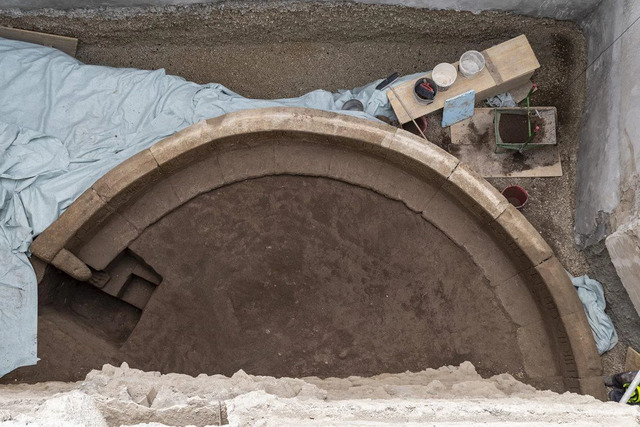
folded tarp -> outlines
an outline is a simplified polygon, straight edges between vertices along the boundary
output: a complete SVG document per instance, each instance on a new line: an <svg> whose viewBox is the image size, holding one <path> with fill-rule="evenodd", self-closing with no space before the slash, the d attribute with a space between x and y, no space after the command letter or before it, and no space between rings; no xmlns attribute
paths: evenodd
<svg viewBox="0 0 640 427"><path fill-rule="evenodd" d="M602 354L612 349L618 343L618 337L611 319L605 312L606 306L604 291L602 284L586 275L577 277L569 275L581 301L594 337L599 354Z"/></svg>

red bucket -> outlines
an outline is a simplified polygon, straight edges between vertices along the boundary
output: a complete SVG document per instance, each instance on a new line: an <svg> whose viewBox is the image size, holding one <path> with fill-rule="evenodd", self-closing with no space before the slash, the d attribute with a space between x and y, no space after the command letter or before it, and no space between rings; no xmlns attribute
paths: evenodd
<svg viewBox="0 0 640 427"><path fill-rule="evenodd" d="M421 129L422 133L426 132L427 126L427 121L426 116L420 116L414 120L420 129L418 130L412 120L402 125L402 128L418 136L422 135L420 131Z"/></svg>
<svg viewBox="0 0 640 427"><path fill-rule="evenodd" d="M521 209L527 203L528 197L528 193L523 187L517 186L510 186L506 188L502 191L503 196L514 206L518 209Z"/></svg>

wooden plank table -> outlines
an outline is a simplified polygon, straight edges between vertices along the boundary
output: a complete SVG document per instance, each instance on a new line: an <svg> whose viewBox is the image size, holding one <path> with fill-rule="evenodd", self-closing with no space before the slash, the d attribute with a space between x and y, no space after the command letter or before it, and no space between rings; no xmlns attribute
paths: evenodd
<svg viewBox="0 0 640 427"><path fill-rule="evenodd" d="M494 108L477 108L473 117L457 123L450 127L451 137L450 152L477 172L484 177L551 177L562 176L559 148L556 144L556 107L532 107L538 110L544 122L544 134L540 142L544 145L527 150L520 154L516 151L506 150L495 153Z"/></svg>
<svg viewBox="0 0 640 427"><path fill-rule="evenodd" d="M71 56L75 56L77 48L78 39L70 37L56 35L31 31L0 26L0 37L8 39L28 42L38 44L55 48L64 52Z"/></svg>
<svg viewBox="0 0 640 427"><path fill-rule="evenodd" d="M467 79L459 73L456 81L448 91L438 93L432 104L426 105L418 103L415 99L413 92L413 88L417 79L402 84L394 87L394 92L388 90L387 95L400 123L404 124L416 118L433 112L442 109L446 100L472 89L476 91L476 101L505 92L512 88L525 84L540 65L525 35L521 35L515 38L490 48L482 52L485 58L486 66L474 79ZM430 71L421 77L431 77ZM457 68L458 62L452 64ZM402 103L396 98L401 97Z"/></svg>

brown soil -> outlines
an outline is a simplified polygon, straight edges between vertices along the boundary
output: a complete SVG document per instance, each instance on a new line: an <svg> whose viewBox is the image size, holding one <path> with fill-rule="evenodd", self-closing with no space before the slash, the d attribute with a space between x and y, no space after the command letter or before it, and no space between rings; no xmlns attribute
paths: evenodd
<svg viewBox="0 0 640 427"><path fill-rule="evenodd" d="M504 143L512 143L514 144L526 142L529 137L529 128L527 116L519 114L502 113L500 116L499 132L501 138ZM532 139L531 143L535 143L536 139L541 137L544 128L542 119L536 117L531 117L531 129L533 133L536 126L539 126L539 130Z"/></svg>
<svg viewBox="0 0 640 427"><path fill-rule="evenodd" d="M396 71L401 75L429 70L440 62L452 62L470 48L481 50L521 34L527 36L543 66L541 88L550 98L563 86L584 59L584 38L575 23L490 12L479 14L393 6L326 2L265 2L214 4L145 9L117 9L73 12L51 16L35 11L18 15L0 14L0 24L80 38L77 58L86 63L148 69L164 68L169 72L200 83L219 82L245 96L263 98L296 96L319 88L334 90L356 87L387 76ZM568 99L561 104L569 104L574 100Z"/></svg>
<svg viewBox="0 0 640 427"><path fill-rule="evenodd" d="M511 322L501 310L486 310L497 305L488 282L466 252L400 202L390 201L368 190L321 178L271 177L231 186L195 199L147 230L131 247L165 278L126 346L146 365L158 370L193 373L212 372L230 374L241 368L250 373L280 376L348 376L412 370L468 358L481 365L479 369L494 371L499 366L517 366L521 358ZM173 344L178 354L198 348L191 361L160 353L168 337L152 326L161 320L180 340ZM167 247L172 256L167 260L156 248ZM474 338L487 328L492 329L496 335ZM455 347L467 342L464 357ZM497 359L493 345L504 349ZM480 312L484 313L481 326L475 320ZM202 253L193 248L207 248Z"/></svg>
<svg viewBox="0 0 640 427"><path fill-rule="evenodd" d="M324 178L282 176L248 180L197 197L150 227L129 247L164 278L142 313L88 285L58 279L42 301L40 329L40 365L17 370L1 381L81 380L89 369L124 360L134 367L164 372L232 374L240 368L252 374L283 376L339 376L380 374L472 361L483 375L508 372L528 382L517 327L500 303L494 288L466 251L402 203L385 198L375 192ZM526 367L540 372L553 371L553 348L545 347L527 356ZM509 312L531 311L529 300L517 298Z"/></svg>
<svg viewBox="0 0 640 427"><path fill-rule="evenodd" d="M528 138L528 121L526 116L517 114L503 114L500 116L499 133L502 141L506 143L524 143Z"/></svg>

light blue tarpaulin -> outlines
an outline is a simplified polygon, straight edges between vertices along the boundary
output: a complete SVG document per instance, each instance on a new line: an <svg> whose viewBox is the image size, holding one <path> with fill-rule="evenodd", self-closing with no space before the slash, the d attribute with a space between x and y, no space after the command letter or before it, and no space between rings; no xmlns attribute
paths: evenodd
<svg viewBox="0 0 640 427"><path fill-rule="evenodd" d="M618 337L613 324L610 318L605 312L606 304L603 287L600 282L593 279L586 275L577 277L569 275L574 286L583 305L590 326L592 330L599 354L602 354L612 349L618 343Z"/></svg>
<svg viewBox="0 0 640 427"><path fill-rule="evenodd" d="M165 75L164 70L148 71L86 65L55 49L0 38L0 377L18 367L36 363L37 288L35 275L27 259L28 249L33 238L44 230L86 189L116 165L163 138L201 120L240 110L280 106L305 107L338 112L347 100L359 99L365 107L365 112L343 112L373 120L377 114L395 118L384 91L374 89L381 80L357 89L335 93L317 90L297 98L276 100L257 100L245 98L219 84L199 85L174 76ZM408 76L393 83L399 84L415 76Z"/></svg>

